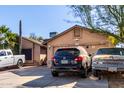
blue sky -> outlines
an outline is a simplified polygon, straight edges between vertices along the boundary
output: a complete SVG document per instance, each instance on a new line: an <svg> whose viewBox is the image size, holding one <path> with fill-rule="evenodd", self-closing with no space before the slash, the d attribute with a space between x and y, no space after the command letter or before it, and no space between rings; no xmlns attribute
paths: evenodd
<svg viewBox="0 0 124 93"><path fill-rule="evenodd" d="M39 6L28 6L30 5L24 6L2 6L1 4L0 9L0 25L6 25L10 28L12 32L14 32L18 33L18 23L21 18L23 24L22 30L23 28L23 36L27 36L27 37L31 34L29 33L34 33L38 36L42 36L44 38L49 38L49 32L51 32L55 31L60 33L61 32L65 30L74 25L76 25L76 23L69 23L64 20L76 21L77 19L74 18L70 8L66 6L47 6L43 5Z"/></svg>

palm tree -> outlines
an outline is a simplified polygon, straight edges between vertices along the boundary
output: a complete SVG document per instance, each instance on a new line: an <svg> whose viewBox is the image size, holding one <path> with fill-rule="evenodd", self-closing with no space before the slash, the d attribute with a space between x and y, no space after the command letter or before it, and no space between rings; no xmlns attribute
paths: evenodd
<svg viewBox="0 0 124 93"><path fill-rule="evenodd" d="M3 46L4 44L6 48L11 48L11 49L15 46L16 42L16 34L12 33L9 29L9 28L4 25L2 26L0 26L0 33L2 36L1 38L0 36L0 41L4 41Z"/></svg>

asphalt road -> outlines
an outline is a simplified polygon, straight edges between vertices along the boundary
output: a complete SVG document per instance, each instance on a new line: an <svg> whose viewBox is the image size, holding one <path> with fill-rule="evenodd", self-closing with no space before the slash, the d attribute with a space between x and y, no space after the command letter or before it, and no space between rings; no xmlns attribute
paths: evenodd
<svg viewBox="0 0 124 93"><path fill-rule="evenodd" d="M106 77L101 80L99 80L91 75L90 73L89 76L89 77L85 79L80 78L79 76L71 73L69 74L62 74L58 77L52 77L50 70L50 69L45 66L41 67L24 67L21 69L8 69L0 70L0 87L3 88L14 88L12 87L19 88L101 88L116 87L124 87L124 79L122 78L120 79L119 77L118 81L119 80L117 83L117 80L115 77L114 79L115 83L110 77L108 78L106 78ZM117 84L119 83L118 82L121 82L121 83ZM119 84L120 84L122 85L120 86Z"/></svg>

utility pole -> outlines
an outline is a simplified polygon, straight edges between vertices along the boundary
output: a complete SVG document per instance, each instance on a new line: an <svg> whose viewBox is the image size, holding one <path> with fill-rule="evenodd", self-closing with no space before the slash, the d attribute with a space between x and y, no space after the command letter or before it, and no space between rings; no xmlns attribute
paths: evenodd
<svg viewBox="0 0 124 93"><path fill-rule="evenodd" d="M19 54L21 54L22 46L22 23L20 19L19 24Z"/></svg>

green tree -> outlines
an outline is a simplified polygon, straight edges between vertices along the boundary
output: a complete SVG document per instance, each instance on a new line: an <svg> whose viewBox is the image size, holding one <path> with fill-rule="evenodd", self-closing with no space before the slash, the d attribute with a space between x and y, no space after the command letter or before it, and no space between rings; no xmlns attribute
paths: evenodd
<svg viewBox="0 0 124 93"><path fill-rule="evenodd" d="M15 46L16 42L16 34L12 33L9 29L9 28L4 25L2 26L0 26L0 33L2 36L1 38L0 36L0 41L4 41L4 43L0 45L4 45L5 48L11 48L11 49Z"/></svg>
<svg viewBox="0 0 124 93"><path fill-rule="evenodd" d="M79 17L81 21L83 26L85 26L89 28L93 31L102 33L106 34L111 37L108 38L115 44L117 44L119 42L124 43L124 5L73 5L69 7L73 8L72 9L74 13L75 17Z"/></svg>
<svg viewBox="0 0 124 93"><path fill-rule="evenodd" d="M36 36L35 33L31 33L29 37L31 39L38 40L39 41L43 41L43 38L40 36Z"/></svg>
<svg viewBox="0 0 124 93"><path fill-rule="evenodd" d="M30 34L29 38L32 39L37 40L37 35L36 37L35 33L30 33Z"/></svg>

